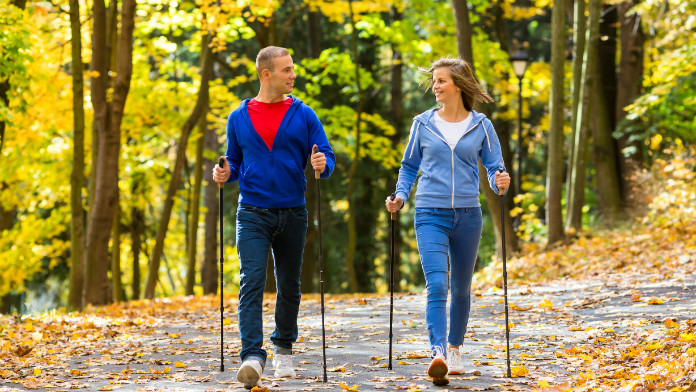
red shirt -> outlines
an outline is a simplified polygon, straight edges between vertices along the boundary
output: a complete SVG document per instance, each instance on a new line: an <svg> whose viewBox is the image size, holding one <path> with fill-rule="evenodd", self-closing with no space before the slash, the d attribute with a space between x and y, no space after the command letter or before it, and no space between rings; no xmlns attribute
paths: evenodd
<svg viewBox="0 0 696 392"><path fill-rule="evenodd" d="M271 151L273 143L279 127L287 111L292 104L292 98L288 97L286 100L275 103L265 103L252 99L247 104L247 109L253 126L255 130L264 141Z"/></svg>

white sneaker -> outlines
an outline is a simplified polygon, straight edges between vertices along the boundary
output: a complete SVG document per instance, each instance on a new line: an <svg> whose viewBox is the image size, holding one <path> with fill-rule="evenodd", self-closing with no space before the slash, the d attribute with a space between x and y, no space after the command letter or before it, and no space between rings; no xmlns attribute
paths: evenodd
<svg viewBox="0 0 696 392"><path fill-rule="evenodd" d="M447 376L448 372L448 368L447 361L444 355L443 355L440 347L435 347L433 351L434 356L431 362L427 371L428 376L432 378L433 385L440 386L446 385L450 382Z"/></svg>
<svg viewBox="0 0 696 392"><path fill-rule="evenodd" d="M447 374L452 375L464 374L465 372L460 352L458 348L448 348L447 361L447 365L449 370Z"/></svg>
<svg viewBox="0 0 696 392"><path fill-rule="evenodd" d="M275 369L274 376L276 378L282 378L286 377L295 378L296 374L293 367L292 356L293 355L274 354L273 360L273 364Z"/></svg>
<svg viewBox="0 0 696 392"><path fill-rule="evenodd" d="M246 389L251 389L255 386L261 386L260 379L263 372L263 368L260 361L254 357L250 359L244 360L238 371L237 376L237 380L242 383Z"/></svg>

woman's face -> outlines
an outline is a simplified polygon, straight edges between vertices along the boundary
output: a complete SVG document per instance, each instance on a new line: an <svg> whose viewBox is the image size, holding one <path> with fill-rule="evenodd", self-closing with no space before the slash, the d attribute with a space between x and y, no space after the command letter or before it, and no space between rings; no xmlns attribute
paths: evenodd
<svg viewBox="0 0 696 392"><path fill-rule="evenodd" d="M457 99L461 99L461 91L454 83L451 77L449 67L441 67L433 70L433 83L432 90L438 103L454 103Z"/></svg>

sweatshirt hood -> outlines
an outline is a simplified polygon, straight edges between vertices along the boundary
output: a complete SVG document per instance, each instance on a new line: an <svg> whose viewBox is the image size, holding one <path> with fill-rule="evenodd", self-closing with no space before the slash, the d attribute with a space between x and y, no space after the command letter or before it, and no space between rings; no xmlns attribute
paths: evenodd
<svg viewBox="0 0 696 392"><path fill-rule="evenodd" d="M418 121L425 125L430 124L436 111L439 108L433 108L422 113L415 117L414 116L414 121ZM486 115L482 113L472 110L472 119L471 124L473 125L477 124L485 119Z"/></svg>
<svg viewBox="0 0 696 392"><path fill-rule="evenodd" d="M287 97L292 98L292 105L290 106L294 106L302 103L304 102L300 99L290 94L287 94ZM247 98L243 100L239 103L239 108L244 109L245 109L249 101L253 99L254 98Z"/></svg>

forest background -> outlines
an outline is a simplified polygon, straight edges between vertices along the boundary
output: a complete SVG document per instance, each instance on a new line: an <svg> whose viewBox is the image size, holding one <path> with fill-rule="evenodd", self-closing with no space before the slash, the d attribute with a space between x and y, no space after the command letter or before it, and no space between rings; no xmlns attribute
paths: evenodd
<svg viewBox="0 0 696 392"><path fill-rule="evenodd" d="M513 182L503 207L508 255L521 255L605 230L630 230L652 199L678 182L687 191L662 200L685 206L674 219L693 219L696 124L696 2L671 0L619 1L610 0L462 1L252 1L60 1L0 0L0 303L2 312L36 312L64 306L70 309L140 298L217 293L218 289L217 186L210 181L210 170L224 150L224 126L228 113L259 89L253 63L257 50L270 44L291 48L299 79L293 93L316 110L337 156L335 175L321 183L325 286L329 292L385 292L389 285L389 219L382 202L393 190L412 116L435 105L431 93L422 89L419 68L442 56L459 56L470 61L495 103L477 107L493 120ZM396 291L415 291L424 288L413 228L413 208L408 205L400 212L396 233ZM481 195L485 224L477 271L501 257L501 231L499 198L483 186ZM224 279L226 292L235 292L238 281L234 220L238 190L236 183L224 188ZM312 176L308 171L307 207L310 217L302 280L304 293L318 290L316 208ZM529 58L525 74L518 78L510 60L524 54ZM270 268L266 290L275 291Z"/></svg>

